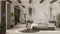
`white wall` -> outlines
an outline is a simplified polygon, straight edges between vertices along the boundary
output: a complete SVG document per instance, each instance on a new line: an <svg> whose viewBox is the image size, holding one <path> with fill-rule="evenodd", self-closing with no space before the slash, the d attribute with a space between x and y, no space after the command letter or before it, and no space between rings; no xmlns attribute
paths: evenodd
<svg viewBox="0 0 60 34"><path fill-rule="evenodd" d="M50 10L51 4L49 3L53 0L46 0L42 3L40 5L39 1L41 0L32 0L31 6L29 3L29 0L20 0L24 3L21 4L25 5L26 9L25 7L26 11L25 11L27 14L27 20L29 20L29 17L31 17L30 19L34 21L35 22L44 22L42 23L47 22L50 20ZM52 10L52 16L53 16L57 17L56 16L60 11L60 7L58 6L60 6L58 2L60 1L60 0L57 1L52 4L53 9ZM31 7L32 7L33 11L33 12L32 16L30 16L28 14L28 8ZM58 11L58 12L57 13L57 11ZM53 18L54 17L52 17L52 18Z"/></svg>
<svg viewBox="0 0 60 34"><path fill-rule="evenodd" d="M57 2L60 2L60 0L57 1L52 4L49 3L53 0L46 0L42 3L41 4L38 2L42 0L32 0L32 2L33 3L29 4L29 0L20 0L23 2L20 4L16 1L18 0L10 0L14 2L11 4L11 11L12 12L14 12L14 8L12 8L13 7L15 6L13 5L18 5L20 7L21 11L21 17L20 18L23 23L25 18L24 17L25 12L27 15L26 16L26 20L29 20L30 19L34 21L35 22L40 22L45 23L46 22L47 23L50 19L50 10L51 4L53 9L52 10L53 15L52 13L52 19L54 15L56 17L57 14L60 13L60 4ZM29 16L29 7L31 7L33 12L32 16ZM25 7L24 9L21 5L24 5Z"/></svg>
<svg viewBox="0 0 60 34"><path fill-rule="evenodd" d="M25 10L26 8L25 12L27 13L27 20L29 20L29 16L30 17L30 19L34 21L35 22L47 22L49 19L50 18L49 13L50 9L49 11L50 7L49 9L50 5L50 2L49 4L50 0L46 0L41 4L38 2L41 0L32 0L31 6L29 3L29 0L20 0L24 3L21 3L26 7ZM32 16L30 16L29 15L28 12L29 14L28 10L30 6L31 7L33 11L33 12Z"/></svg>
<svg viewBox="0 0 60 34"><path fill-rule="evenodd" d="M35 22L40 22L45 23L43 22L48 22L49 16L49 10L50 4L48 0L47 0L40 4L39 1L41 0L34 0L33 4L32 2L32 7L36 9L33 11L35 14L33 14L32 18L34 21Z"/></svg>

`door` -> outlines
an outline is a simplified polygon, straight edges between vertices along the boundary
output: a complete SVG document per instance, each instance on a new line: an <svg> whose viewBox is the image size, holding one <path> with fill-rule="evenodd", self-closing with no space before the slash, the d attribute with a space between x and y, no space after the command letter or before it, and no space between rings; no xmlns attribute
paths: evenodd
<svg viewBox="0 0 60 34"><path fill-rule="evenodd" d="M1 1L1 23L0 27L1 25L0 34L5 34L6 32L6 2L5 1Z"/></svg>
<svg viewBox="0 0 60 34"><path fill-rule="evenodd" d="M15 6L14 9L14 14L15 18L14 16L15 21L15 25L21 21L19 20L20 14L20 10L18 6Z"/></svg>

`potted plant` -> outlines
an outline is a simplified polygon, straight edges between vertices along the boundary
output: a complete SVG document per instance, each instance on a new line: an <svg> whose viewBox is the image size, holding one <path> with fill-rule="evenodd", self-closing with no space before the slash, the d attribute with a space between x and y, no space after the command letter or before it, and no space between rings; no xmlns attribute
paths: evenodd
<svg viewBox="0 0 60 34"><path fill-rule="evenodd" d="M4 23L0 23L0 34L5 34L6 32L6 24Z"/></svg>
<svg viewBox="0 0 60 34"><path fill-rule="evenodd" d="M10 13L11 25L11 29L13 27L14 23L14 13L12 12Z"/></svg>

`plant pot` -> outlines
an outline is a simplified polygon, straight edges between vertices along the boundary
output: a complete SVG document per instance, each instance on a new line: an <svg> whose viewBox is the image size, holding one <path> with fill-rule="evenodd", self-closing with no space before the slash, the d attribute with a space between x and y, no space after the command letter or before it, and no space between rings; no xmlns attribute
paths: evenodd
<svg viewBox="0 0 60 34"><path fill-rule="evenodd" d="M6 24L2 23L0 25L0 34L5 34L6 32Z"/></svg>

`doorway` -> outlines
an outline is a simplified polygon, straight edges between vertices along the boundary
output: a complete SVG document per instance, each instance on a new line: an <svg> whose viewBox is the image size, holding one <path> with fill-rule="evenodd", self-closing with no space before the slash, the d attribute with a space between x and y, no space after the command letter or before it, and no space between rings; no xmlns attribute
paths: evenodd
<svg viewBox="0 0 60 34"><path fill-rule="evenodd" d="M20 22L19 17L20 19L20 10L18 6L15 6L14 9L14 14L15 24L16 26L18 22L19 23Z"/></svg>
<svg viewBox="0 0 60 34"><path fill-rule="evenodd" d="M1 27L0 32L0 34L5 34L6 32L6 2L5 1L1 1L1 22L0 29Z"/></svg>

